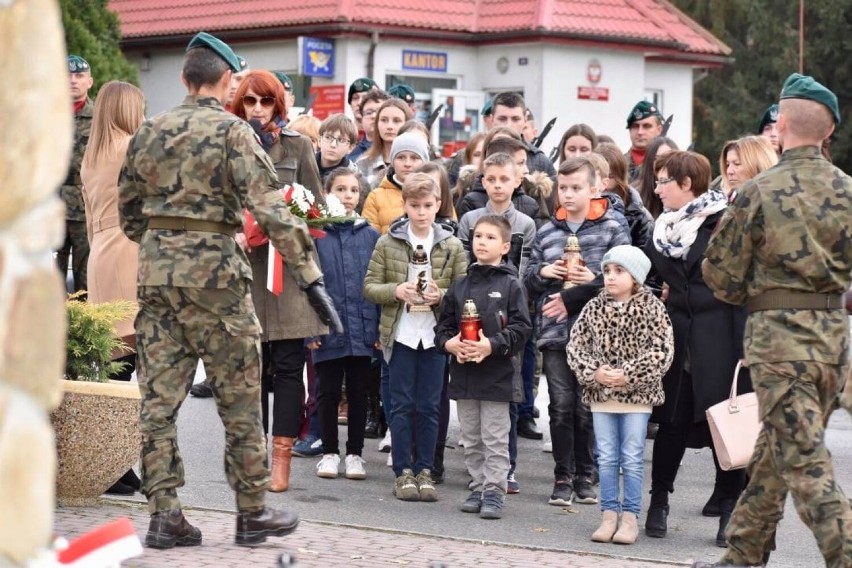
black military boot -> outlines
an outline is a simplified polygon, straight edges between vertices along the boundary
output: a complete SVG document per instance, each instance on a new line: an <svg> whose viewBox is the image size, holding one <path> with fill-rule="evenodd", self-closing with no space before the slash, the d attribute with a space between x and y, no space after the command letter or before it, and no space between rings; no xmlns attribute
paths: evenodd
<svg viewBox="0 0 852 568"><path fill-rule="evenodd" d="M262 511L254 512L238 512L236 519L236 527L235 540L236 544L244 546L252 546L265 542L268 536L285 536L293 532L299 524L299 516L294 512L286 509L282 510L266 507Z"/></svg>
<svg viewBox="0 0 852 568"><path fill-rule="evenodd" d="M725 531L737 501L733 499L721 499L719 502L720 513L718 530L716 538L716 545L721 548L725 548L726 544Z"/></svg>
<svg viewBox="0 0 852 568"><path fill-rule="evenodd" d="M202 535L199 529L189 524L180 509L158 512L151 515L149 527L145 540L146 547L161 549L171 548L175 546L199 546L202 541Z"/></svg>
<svg viewBox="0 0 852 568"><path fill-rule="evenodd" d="M664 538L667 533L667 517L669 512L668 497L668 492L665 490L661 491L652 491L651 496L651 502L646 516L645 531L647 536L654 538Z"/></svg>
<svg viewBox="0 0 852 568"><path fill-rule="evenodd" d="M440 440L436 447L431 474L432 480L434 485L443 484L444 482L444 474L445 470L444 465L444 459L445 443Z"/></svg>
<svg viewBox="0 0 852 568"><path fill-rule="evenodd" d="M379 437L379 427L378 412L379 414L378 402L375 396L371 394L367 394L367 408L366 421L364 433L364 437L367 439L375 439Z"/></svg>

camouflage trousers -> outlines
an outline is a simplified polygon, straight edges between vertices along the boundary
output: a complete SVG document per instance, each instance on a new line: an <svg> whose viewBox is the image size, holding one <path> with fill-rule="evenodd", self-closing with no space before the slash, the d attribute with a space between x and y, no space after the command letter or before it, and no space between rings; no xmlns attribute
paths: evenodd
<svg viewBox="0 0 852 568"><path fill-rule="evenodd" d="M66 236L62 246L57 252L57 263L64 283L67 277L69 256L72 262L73 288L74 292L87 289L87 265L90 250L85 222L66 220Z"/></svg>
<svg viewBox="0 0 852 568"><path fill-rule="evenodd" d="M726 531L728 549L722 559L736 565L760 565L774 547L777 525L782 517L787 493L791 492L798 515L814 534L827 567L852 567L852 512L849 501L835 480L831 456L825 445L825 426L831 413L836 407L838 392L845 380L845 368L839 365L798 361L750 365L751 379L759 401L762 426L748 470L750 481L738 501Z"/></svg>
<svg viewBox="0 0 852 568"><path fill-rule="evenodd" d="M225 431L226 440L224 466L228 483L236 493L237 508L241 511L262 510L269 481L266 444L261 422L260 389L260 326L254 310L248 281L244 281L233 289L206 289L157 286L140 286L138 290L139 310L136 322L141 410L142 449L141 454L142 490L148 499L150 513L181 508L176 489L184 485L184 468L177 442L176 420L179 410L191 387L199 358L203 361Z"/></svg>

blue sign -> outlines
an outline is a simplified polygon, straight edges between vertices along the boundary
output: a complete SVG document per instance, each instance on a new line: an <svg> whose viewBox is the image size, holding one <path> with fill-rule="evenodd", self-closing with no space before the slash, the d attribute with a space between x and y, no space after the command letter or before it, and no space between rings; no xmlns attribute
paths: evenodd
<svg viewBox="0 0 852 568"><path fill-rule="evenodd" d="M411 70L441 72L447 73L447 66L448 56L446 52L435 52L408 50L403 50L402 55L402 68L406 70Z"/></svg>
<svg viewBox="0 0 852 568"><path fill-rule="evenodd" d="M334 78L334 57L335 45L334 40L308 37L299 37L300 50L301 74L308 76Z"/></svg>

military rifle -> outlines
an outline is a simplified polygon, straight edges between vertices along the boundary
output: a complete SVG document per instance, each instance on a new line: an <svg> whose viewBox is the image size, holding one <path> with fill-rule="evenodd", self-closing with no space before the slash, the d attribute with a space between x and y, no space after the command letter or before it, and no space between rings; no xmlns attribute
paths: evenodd
<svg viewBox="0 0 852 568"><path fill-rule="evenodd" d="M425 124L426 128L430 130L440 114L444 107L444 104L440 104L438 107L433 110Z"/></svg>
<svg viewBox="0 0 852 568"><path fill-rule="evenodd" d="M548 122L537 137L532 141L532 145L537 148L539 148L549 133L552 129L558 117L554 117Z"/></svg>
<svg viewBox="0 0 852 568"><path fill-rule="evenodd" d="M661 136L666 136L669 130L673 120L673 114L672 114L665 120L662 126Z"/></svg>

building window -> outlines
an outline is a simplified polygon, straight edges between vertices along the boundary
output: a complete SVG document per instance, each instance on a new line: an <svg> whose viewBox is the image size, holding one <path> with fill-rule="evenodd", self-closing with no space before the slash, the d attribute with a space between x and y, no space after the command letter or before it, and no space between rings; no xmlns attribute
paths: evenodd
<svg viewBox="0 0 852 568"><path fill-rule="evenodd" d="M646 89L644 95L644 100L651 102L655 105L661 114L663 114L663 90L659 89Z"/></svg>

